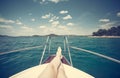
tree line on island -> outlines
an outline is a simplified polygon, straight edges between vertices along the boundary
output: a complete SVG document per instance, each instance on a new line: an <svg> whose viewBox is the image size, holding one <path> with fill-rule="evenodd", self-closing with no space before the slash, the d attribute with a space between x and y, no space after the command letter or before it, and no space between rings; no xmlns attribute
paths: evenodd
<svg viewBox="0 0 120 78"><path fill-rule="evenodd" d="M118 27L112 27L109 29L100 29L96 32L93 32L93 36L120 36L120 26L116 26Z"/></svg>

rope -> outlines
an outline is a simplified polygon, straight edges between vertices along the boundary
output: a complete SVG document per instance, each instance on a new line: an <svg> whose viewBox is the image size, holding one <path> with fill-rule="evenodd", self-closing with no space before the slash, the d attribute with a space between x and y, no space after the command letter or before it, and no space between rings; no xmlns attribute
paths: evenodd
<svg viewBox="0 0 120 78"><path fill-rule="evenodd" d="M9 51L5 52L0 52L0 55L2 55L11 53L15 53L20 51L29 50L31 49L43 47L42 44L41 46L37 46L31 47L23 48L16 50Z"/></svg>
<svg viewBox="0 0 120 78"><path fill-rule="evenodd" d="M40 64L41 64L45 53L48 41L49 41L49 37L48 35L46 42L46 43L43 50L42 55L40 61L39 65Z"/></svg>
<svg viewBox="0 0 120 78"><path fill-rule="evenodd" d="M65 37L67 45L68 52L70 60L71 66L73 66L71 55L69 45L67 37Z"/></svg>
<svg viewBox="0 0 120 78"><path fill-rule="evenodd" d="M90 53L94 55L100 56L101 57L112 61L120 64L120 60L115 59L111 57L98 53L88 50L80 48L79 48L72 46L70 47L77 50L85 51L84 52Z"/></svg>

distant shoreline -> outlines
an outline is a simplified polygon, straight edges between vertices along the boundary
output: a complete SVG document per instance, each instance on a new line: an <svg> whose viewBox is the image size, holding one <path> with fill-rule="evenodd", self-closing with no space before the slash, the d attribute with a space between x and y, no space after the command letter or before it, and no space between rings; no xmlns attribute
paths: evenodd
<svg viewBox="0 0 120 78"><path fill-rule="evenodd" d="M50 36L54 37L59 36L80 36L87 37L88 35L58 35L54 34L51 34L47 35L37 35L25 36L14 36L4 35L0 35L0 37L41 37ZM90 36L91 35L89 35L89 36Z"/></svg>
<svg viewBox="0 0 120 78"><path fill-rule="evenodd" d="M120 36L89 36L87 37L99 38L120 38Z"/></svg>
<svg viewBox="0 0 120 78"><path fill-rule="evenodd" d="M67 35L70 36L74 36L85 37L98 38L120 38L120 36L98 36L86 35ZM12 36L4 35L0 35L0 37L39 37L52 36L68 36L66 35L57 35L51 34L53 35L49 34L51 35L38 35L26 36Z"/></svg>

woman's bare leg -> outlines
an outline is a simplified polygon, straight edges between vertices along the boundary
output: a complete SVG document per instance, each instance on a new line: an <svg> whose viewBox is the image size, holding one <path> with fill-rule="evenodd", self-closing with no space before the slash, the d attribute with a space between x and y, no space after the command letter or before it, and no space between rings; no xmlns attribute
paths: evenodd
<svg viewBox="0 0 120 78"><path fill-rule="evenodd" d="M64 68L61 62L62 54L61 56L61 51L62 51L60 47L59 46L57 53L56 52L56 57L54 57L54 58L48 65L40 75L38 78L67 78L65 74Z"/></svg>

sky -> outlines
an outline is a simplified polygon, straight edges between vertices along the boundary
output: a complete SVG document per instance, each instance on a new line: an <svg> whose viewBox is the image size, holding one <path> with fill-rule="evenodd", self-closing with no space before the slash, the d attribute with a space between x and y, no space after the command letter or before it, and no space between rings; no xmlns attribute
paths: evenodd
<svg viewBox="0 0 120 78"><path fill-rule="evenodd" d="M108 29L111 27L120 25L120 0L0 0L0 35L20 36L42 35L52 34L65 35L93 35L91 34L99 29Z"/></svg>

